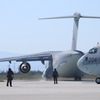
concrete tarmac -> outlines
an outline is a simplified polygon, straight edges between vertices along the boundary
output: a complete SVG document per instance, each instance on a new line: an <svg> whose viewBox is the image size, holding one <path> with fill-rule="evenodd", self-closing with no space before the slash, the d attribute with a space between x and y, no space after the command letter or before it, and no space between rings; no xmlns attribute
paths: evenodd
<svg viewBox="0 0 100 100"><path fill-rule="evenodd" d="M54 81L43 81L45 80L37 81L18 81L14 80L13 83L13 87L6 87L6 81L4 82L0 82L0 100L100 100L100 85L97 84L93 81L86 80L82 81L58 81L59 83L54 85L53 82Z"/></svg>

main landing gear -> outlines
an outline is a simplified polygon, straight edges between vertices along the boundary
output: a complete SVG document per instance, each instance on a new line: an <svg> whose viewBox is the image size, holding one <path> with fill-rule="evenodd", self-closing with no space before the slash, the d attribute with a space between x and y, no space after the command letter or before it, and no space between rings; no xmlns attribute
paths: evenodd
<svg viewBox="0 0 100 100"><path fill-rule="evenodd" d="M100 77L97 77L95 80L96 83L99 84L100 84Z"/></svg>
<svg viewBox="0 0 100 100"><path fill-rule="evenodd" d="M81 81L81 76L77 76L79 77L74 77L74 80L77 81Z"/></svg>

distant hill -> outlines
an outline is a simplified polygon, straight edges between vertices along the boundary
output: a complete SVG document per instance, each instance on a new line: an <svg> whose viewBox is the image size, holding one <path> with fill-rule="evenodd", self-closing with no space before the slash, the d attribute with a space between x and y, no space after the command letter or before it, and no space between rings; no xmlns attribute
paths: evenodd
<svg viewBox="0 0 100 100"><path fill-rule="evenodd" d="M15 53L7 52L0 51L0 58L4 57L8 57L15 56L24 55L22 54Z"/></svg>
<svg viewBox="0 0 100 100"><path fill-rule="evenodd" d="M13 61L10 65L9 62L0 62L0 72L3 71L7 72L5 71L7 71L9 67L11 67L13 71L18 72L18 67L21 62L17 62ZM44 69L44 65L41 65L43 64L39 61L32 61L30 62L29 62L31 66L31 70L34 70L32 71L36 70L37 71L38 70L43 71ZM20 54L16 53L6 52L0 51L0 58L10 57L23 55L25 54Z"/></svg>

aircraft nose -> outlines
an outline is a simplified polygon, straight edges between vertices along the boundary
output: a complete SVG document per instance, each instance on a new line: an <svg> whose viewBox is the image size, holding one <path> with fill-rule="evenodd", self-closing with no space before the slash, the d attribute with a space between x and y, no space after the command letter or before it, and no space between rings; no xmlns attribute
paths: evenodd
<svg viewBox="0 0 100 100"><path fill-rule="evenodd" d="M77 64L78 68L83 71L84 70L83 61L83 57L82 57L78 60Z"/></svg>

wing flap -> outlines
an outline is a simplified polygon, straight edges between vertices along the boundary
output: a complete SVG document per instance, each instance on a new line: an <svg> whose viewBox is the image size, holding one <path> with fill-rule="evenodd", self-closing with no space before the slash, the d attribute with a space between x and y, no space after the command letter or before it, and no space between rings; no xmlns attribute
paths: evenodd
<svg viewBox="0 0 100 100"><path fill-rule="evenodd" d="M48 60L52 60L52 55L47 55L49 56L43 56L31 57L24 58L20 58L16 60L17 62L20 61L39 61Z"/></svg>

